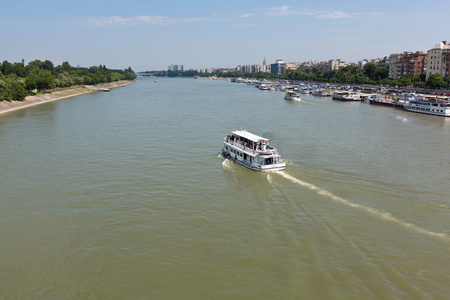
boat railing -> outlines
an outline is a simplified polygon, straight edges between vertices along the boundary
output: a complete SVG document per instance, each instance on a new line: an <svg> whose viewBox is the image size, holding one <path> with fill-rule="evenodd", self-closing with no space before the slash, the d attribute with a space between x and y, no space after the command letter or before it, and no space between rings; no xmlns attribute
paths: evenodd
<svg viewBox="0 0 450 300"><path fill-rule="evenodd" d="M277 153L277 148L272 147L272 148L262 150L258 150L257 148L256 152L258 153L267 154L273 153Z"/></svg>
<svg viewBox="0 0 450 300"><path fill-rule="evenodd" d="M254 151L253 149L247 146L243 145L238 142L237 142L227 139L227 137L223 137L225 138L223 139L232 145L238 148L251 153Z"/></svg>
<svg viewBox="0 0 450 300"><path fill-rule="evenodd" d="M277 148L273 147L269 147L269 149L254 149L245 145L241 144L240 143L229 139L228 139L225 135L224 140L234 146L247 152L255 154L255 153L266 154L277 153Z"/></svg>

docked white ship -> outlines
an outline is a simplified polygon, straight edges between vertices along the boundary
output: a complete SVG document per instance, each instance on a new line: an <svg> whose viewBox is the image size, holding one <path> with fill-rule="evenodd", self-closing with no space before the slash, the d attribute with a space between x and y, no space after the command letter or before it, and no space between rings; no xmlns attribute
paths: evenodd
<svg viewBox="0 0 450 300"><path fill-rule="evenodd" d="M269 139L253 134L245 130L232 131L231 134L224 137L222 148L222 152L224 156L233 160L237 163L252 170L263 172L267 172L280 171L285 169L286 163L281 158L277 151L277 149L269 145Z"/></svg>
<svg viewBox="0 0 450 300"><path fill-rule="evenodd" d="M428 99L424 97L416 97L415 99L411 99L406 101L403 105L404 109L408 111L426 114L436 115L441 116L450 117L450 102L449 104L450 99L448 97L444 97L432 99Z"/></svg>

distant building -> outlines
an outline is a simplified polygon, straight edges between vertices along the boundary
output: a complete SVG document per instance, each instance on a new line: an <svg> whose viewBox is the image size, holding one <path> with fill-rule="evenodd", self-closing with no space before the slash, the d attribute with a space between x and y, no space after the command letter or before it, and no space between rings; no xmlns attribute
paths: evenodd
<svg viewBox="0 0 450 300"><path fill-rule="evenodd" d="M244 73L251 73L252 71L252 65L245 65L240 67L240 71Z"/></svg>
<svg viewBox="0 0 450 300"><path fill-rule="evenodd" d="M288 63L284 64L281 68L281 74L285 74L288 70L294 70L299 68L302 64L303 63Z"/></svg>
<svg viewBox="0 0 450 300"><path fill-rule="evenodd" d="M184 72L184 65L172 65L168 66L168 71L183 72Z"/></svg>
<svg viewBox="0 0 450 300"><path fill-rule="evenodd" d="M415 77L425 73L426 61L426 55L421 51L414 52L405 52L402 54L391 54L389 58L389 78L397 80L401 78L401 76L405 75L409 75Z"/></svg>
<svg viewBox="0 0 450 300"><path fill-rule="evenodd" d="M361 60L363 61L358 61L358 66L361 68L365 67L363 66L365 65L370 62L366 59Z"/></svg>
<svg viewBox="0 0 450 300"><path fill-rule="evenodd" d="M348 66L349 64L344 62L339 59L335 60L331 60L324 62L319 62L312 66L319 68L319 70L323 71L326 70L337 70L344 67Z"/></svg>
<svg viewBox="0 0 450 300"><path fill-rule="evenodd" d="M446 41L442 41L436 45L431 49L427 53L426 76L427 80L431 74L439 74L443 77L450 77L450 70L449 72L450 64L450 45Z"/></svg>
<svg viewBox="0 0 450 300"><path fill-rule="evenodd" d="M383 68L389 66L389 57L385 56L386 57L373 59L369 62L376 65L380 68Z"/></svg>
<svg viewBox="0 0 450 300"><path fill-rule="evenodd" d="M328 62L329 66L329 69L333 70L337 70L344 67L348 66L349 64L344 62L339 59L335 60L331 60Z"/></svg>
<svg viewBox="0 0 450 300"><path fill-rule="evenodd" d="M282 66L283 66L286 64L283 62L284 61L279 59L278 61L277 59L275 63L270 65L272 69L269 71L277 76L278 76L282 74Z"/></svg>
<svg viewBox="0 0 450 300"><path fill-rule="evenodd" d="M267 66L265 58L265 56L263 62L262 66L262 70L260 71L265 72L269 72L267 70Z"/></svg>
<svg viewBox="0 0 450 300"><path fill-rule="evenodd" d="M264 66L265 65L259 64L254 64L256 65L252 65L252 71L253 73L258 72L263 72Z"/></svg>

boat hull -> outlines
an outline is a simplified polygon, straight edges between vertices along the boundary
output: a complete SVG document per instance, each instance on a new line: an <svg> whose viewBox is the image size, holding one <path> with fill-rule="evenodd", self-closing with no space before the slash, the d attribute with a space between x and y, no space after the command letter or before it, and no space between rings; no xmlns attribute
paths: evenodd
<svg viewBox="0 0 450 300"><path fill-rule="evenodd" d="M390 102L386 102L374 100L369 100L369 103L374 105L378 105L392 107L403 108L403 104L399 103Z"/></svg>
<svg viewBox="0 0 450 300"><path fill-rule="evenodd" d="M285 162L283 160L279 163L270 165L250 164L249 164L245 161L238 159L238 156L233 156L224 149L222 149L222 156L233 161L238 164L251 170L261 172L276 172L285 170L286 166Z"/></svg>
<svg viewBox="0 0 450 300"><path fill-rule="evenodd" d="M418 113L424 114L441 116L446 117L450 117L450 104L446 101L427 101L422 100L416 101L412 100L406 102L403 106L405 110Z"/></svg>
<svg viewBox="0 0 450 300"><path fill-rule="evenodd" d="M297 96L298 97L294 96L285 96L285 100L294 101L301 101L301 98Z"/></svg>
<svg viewBox="0 0 450 300"><path fill-rule="evenodd" d="M445 117L450 117L450 111L438 112L434 111L420 110L420 108L410 108L406 106L404 106L404 109L410 112L412 112L424 114L440 116Z"/></svg>

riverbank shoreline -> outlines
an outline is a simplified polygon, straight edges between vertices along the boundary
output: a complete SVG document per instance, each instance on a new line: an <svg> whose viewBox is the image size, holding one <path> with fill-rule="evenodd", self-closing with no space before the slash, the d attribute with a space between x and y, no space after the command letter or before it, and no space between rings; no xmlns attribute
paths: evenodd
<svg viewBox="0 0 450 300"><path fill-rule="evenodd" d="M77 96L88 93L103 91L105 89L110 89L127 85L138 81L138 79L134 80L126 80L114 82L97 84L98 85L87 85L87 86L71 88L59 91L53 91L49 93L35 95L33 96L28 96L22 101L0 101L0 115L22 109L41 104L55 101Z"/></svg>

